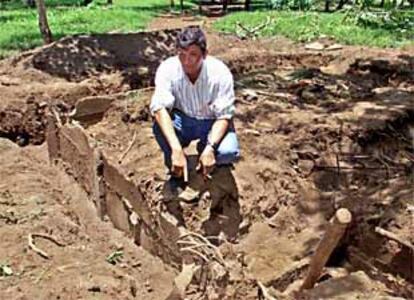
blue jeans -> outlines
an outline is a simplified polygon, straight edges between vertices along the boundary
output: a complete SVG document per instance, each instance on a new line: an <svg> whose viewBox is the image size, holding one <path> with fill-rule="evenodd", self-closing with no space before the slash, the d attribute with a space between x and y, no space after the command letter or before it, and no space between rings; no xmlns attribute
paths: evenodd
<svg viewBox="0 0 414 300"><path fill-rule="evenodd" d="M193 140L199 140L197 146L197 150L199 154L203 151L207 143L208 135L215 121L214 119L204 120L200 120L187 116L181 112L174 110L171 115L176 134L183 148L187 147ZM224 165L233 163L239 158L240 154L239 145L233 124L231 123L230 127L220 143L216 153L216 165ZM171 149L160 128L156 122L154 122L153 130L156 140L164 154L165 165L169 168L171 168Z"/></svg>

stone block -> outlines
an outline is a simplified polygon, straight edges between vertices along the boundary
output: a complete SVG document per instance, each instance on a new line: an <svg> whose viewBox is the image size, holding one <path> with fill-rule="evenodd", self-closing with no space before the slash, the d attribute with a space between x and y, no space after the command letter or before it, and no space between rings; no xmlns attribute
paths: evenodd
<svg viewBox="0 0 414 300"><path fill-rule="evenodd" d="M57 159L58 159L60 155L59 142L59 130L57 125L57 121L54 115L50 113L48 113L46 119L47 117L46 139L48 150L49 160L52 162Z"/></svg>
<svg viewBox="0 0 414 300"><path fill-rule="evenodd" d="M143 220L147 224L151 224L151 213L149 208L138 186L137 186L132 182L127 179L120 171L117 167L110 163L103 154L103 174L105 182L109 187L121 196L125 198L129 201L132 206L134 211L138 214L139 218Z"/></svg>
<svg viewBox="0 0 414 300"><path fill-rule="evenodd" d="M114 227L128 234L131 233L131 229L129 221L129 213L122 200L122 197L120 196L110 188L106 187L106 211L108 216L113 223Z"/></svg>
<svg viewBox="0 0 414 300"><path fill-rule="evenodd" d="M78 126L66 125L59 130L59 144L61 159L69 165L76 179L90 196L94 198L99 195L98 186L99 186L96 171L96 159L94 149L91 148L87 136L82 128Z"/></svg>

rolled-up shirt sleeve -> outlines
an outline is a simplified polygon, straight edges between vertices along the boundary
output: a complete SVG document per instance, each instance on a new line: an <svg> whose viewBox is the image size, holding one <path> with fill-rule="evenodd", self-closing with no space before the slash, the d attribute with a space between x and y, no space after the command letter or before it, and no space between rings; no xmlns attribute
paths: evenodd
<svg viewBox="0 0 414 300"><path fill-rule="evenodd" d="M150 111L152 115L159 110L163 108L170 110L172 109L175 101L175 98L172 93L172 79L168 76L170 72L169 73L168 67L165 63L161 63L156 72L155 79L155 90L151 100L150 107Z"/></svg>
<svg viewBox="0 0 414 300"><path fill-rule="evenodd" d="M229 70L221 76L218 84L219 90L216 98L212 101L211 108L214 112L216 119L229 119L233 118L235 110L234 104L235 100L234 88L233 77Z"/></svg>

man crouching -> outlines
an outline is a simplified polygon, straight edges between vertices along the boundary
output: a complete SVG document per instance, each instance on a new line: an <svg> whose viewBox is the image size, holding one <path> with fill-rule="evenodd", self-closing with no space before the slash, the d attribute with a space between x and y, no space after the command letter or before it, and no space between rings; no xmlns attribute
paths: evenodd
<svg viewBox="0 0 414 300"><path fill-rule="evenodd" d="M187 27L178 35L176 44L178 55L169 58L161 63L157 70L155 78L155 89L150 106L150 110L155 119L153 128L156 140L164 154L165 164L169 169L172 177L184 179L184 182L188 182L188 173L187 160L184 150L192 141L198 140L197 150L200 155L197 169L202 171L204 178L208 177L216 165L227 165L236 161L240 154L239 146L232 120L234 113L234 100L235 100L232 74L226 65L218 59L208 55L206 39L205 35L201 29L194 27Z"/></svg>

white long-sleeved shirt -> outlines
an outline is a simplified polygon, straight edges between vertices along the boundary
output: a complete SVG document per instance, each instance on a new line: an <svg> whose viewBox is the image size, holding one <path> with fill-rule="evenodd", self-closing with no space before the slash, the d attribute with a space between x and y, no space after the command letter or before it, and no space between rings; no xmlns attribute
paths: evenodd
<svg viewBox="0 0 414 300"><path fill-rule="evenodd" d="M152 114L162 108L170 110L174 108L179 110L188 116L199 119L229 119L233 117L234 111L234 102L235 98L234 93L233 78L231 73L227 66L222 62L214 57L208 56L204 59L201 70L196 82L193 84L185 73L177 55L161 63L157 70L155 78L155 91L152 97L150 108Z"/></svg>

